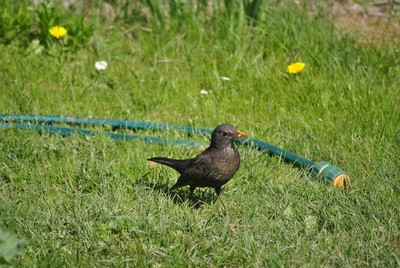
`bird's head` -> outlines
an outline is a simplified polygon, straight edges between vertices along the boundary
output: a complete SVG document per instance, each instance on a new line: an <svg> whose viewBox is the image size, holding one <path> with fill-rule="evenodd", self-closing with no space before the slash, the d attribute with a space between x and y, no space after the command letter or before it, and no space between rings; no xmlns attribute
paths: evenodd
<svg viewBox="0 0 400 268"><path fill-rule="evenodd" d="M237 130L233 125L229 124L221 124L215 128L212 134L211 142L211 146L219 147L221 146L225 146L230 144L233 142L234 138L241 137L247 137L247 134L244 133Z"/></svg>

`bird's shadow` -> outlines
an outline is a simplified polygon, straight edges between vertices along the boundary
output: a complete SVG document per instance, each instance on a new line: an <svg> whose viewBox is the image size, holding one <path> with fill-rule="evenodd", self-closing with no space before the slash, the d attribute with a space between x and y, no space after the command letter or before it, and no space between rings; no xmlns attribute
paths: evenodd
<svg viewBox="0 0 400 268"><path fill-rule="evenodd" d="M204 204L210 204L216 201L217 197L213 189L203 188L196 188L193 198L194 206L190 200L189 187L184 187L172 190L170 190L172 184L164 183L153 178L149 172L144 174L137 179L134 183L135 185L150 188L159 193L162 193L169 197L175 204L188 204L196 209L200 208Z"/></svg>

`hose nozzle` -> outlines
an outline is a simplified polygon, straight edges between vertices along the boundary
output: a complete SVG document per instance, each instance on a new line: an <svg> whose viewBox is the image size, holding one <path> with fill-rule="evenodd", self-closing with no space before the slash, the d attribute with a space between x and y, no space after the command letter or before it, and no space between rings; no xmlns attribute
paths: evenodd
<svg viewBox="0 0 400 268"><path fill-rule="evenodd" d="M325 181L329 183L333 184L333 186L338 188L341 189L346 186L350 184L350 178L343 170L324 161L322 161L317 163L309 169L313 178L318 178L320 177Z"/></svg>

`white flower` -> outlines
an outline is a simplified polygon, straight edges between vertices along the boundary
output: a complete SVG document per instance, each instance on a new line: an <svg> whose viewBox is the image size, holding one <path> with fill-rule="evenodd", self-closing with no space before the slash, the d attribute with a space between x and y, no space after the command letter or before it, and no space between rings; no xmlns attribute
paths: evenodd
<svg viewBox="0 0 400 268"><path fill-rule="evenodd" d="M98 70L105 70L107 68L108 64L106 61L97 61L95 64L95 68Z"/></svg>
<svg viewBox="0 0 400 268"><path fill-rule="evenodd" d="M232 80L230 78L226 77L219 77L223 80L227 80L226 81Z"/></svg>
<svg viewBox="0 0 400 268"><path fill-rule="evenodd" d="M205 90L201 90L200 93L200 94L207 95L209 92Z"/></svg>

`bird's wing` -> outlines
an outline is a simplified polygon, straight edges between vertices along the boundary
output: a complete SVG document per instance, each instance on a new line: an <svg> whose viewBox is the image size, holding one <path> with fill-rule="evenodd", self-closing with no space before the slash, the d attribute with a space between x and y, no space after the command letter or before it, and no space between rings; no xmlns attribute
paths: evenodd
<svg viewBox="0 0 400 268"><path fill-rule="evenodd" d="M213 160L211 156L204 152L195 158L187 165L186 169L182 172L180 177L177 182L172 188L173 189L189 185L196 184L201 181L206 181L212 175L213 171Z"/></svg>

